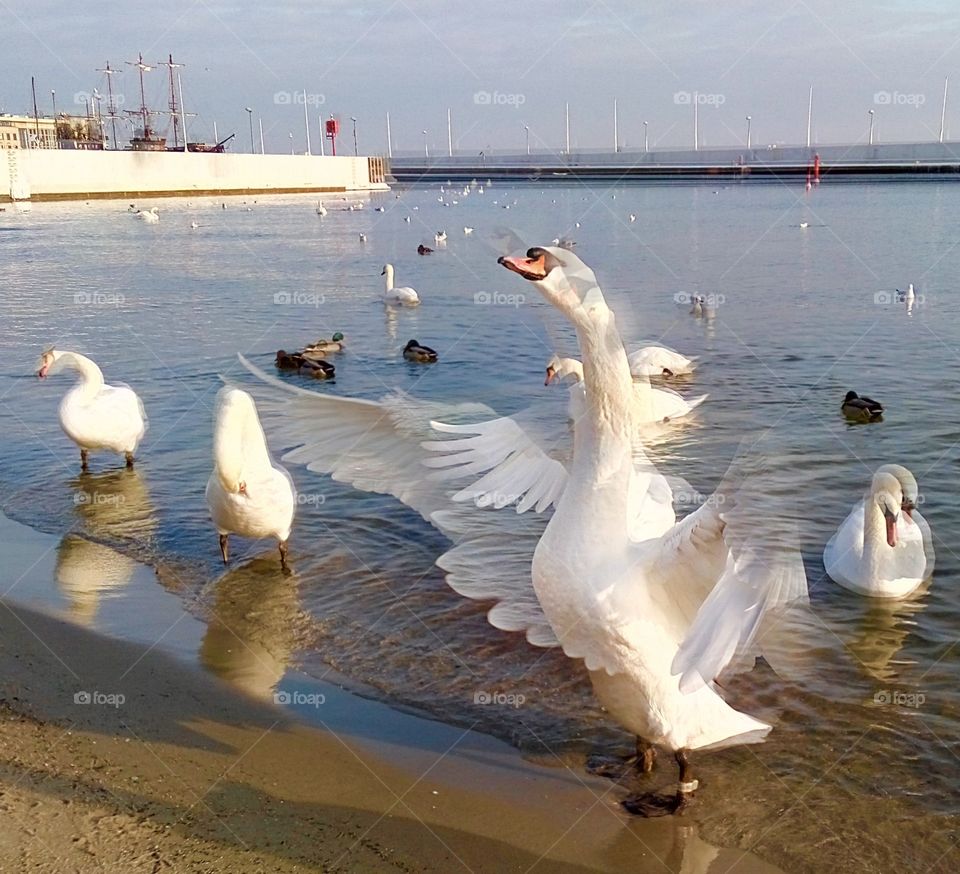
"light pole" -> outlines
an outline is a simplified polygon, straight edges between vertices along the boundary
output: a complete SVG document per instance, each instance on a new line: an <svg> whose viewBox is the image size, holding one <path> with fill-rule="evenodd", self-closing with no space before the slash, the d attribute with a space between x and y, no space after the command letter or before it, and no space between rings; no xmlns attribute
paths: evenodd
<svg viewBox="0 0 960 874"><path fill-rule="evenodd" d="M248 117L250 138L250 146L251 154L255 154L254 137L253 131L252 116L253 111L251 107L245 107L245 111L248 113Z"/></svg>
<svg viewBox="0 0 960 874"><path fill-rule="evenodd" d="M293 138L293 134L292 132L288 132L288 136L290 141L291 149L291 155L295 155L294 148Z"/></svg>
<svg viewBox="0 0 960 874"><path fill-rule="evenodd" d="M648 131L648 122L644 120L643 124L644 130L644 151L646 154L649 150Z"/></svg>
<svg viewBox="0 0 960 874"><path fill-rule="evenodd" d="M423 130L422 133L424 137L424 150L425 158L429 157L428 143L427 136L427 130Z"/></svg>
<svg viewBox="0 0 960 874"><path fill-rule="evenodd" d="M868 142L871 147L874 143L874 129L875 111L872 109L868 110L869 118L869 127Z"/></svg>
<svg viewBox="0 0 960 874"><path fill-rule="evenodd" d="M525 125L524 124L524 128L526 137L526 153L529 157L530 153L530 131L529 126Z"/></svg>
<svg viewBox="0 0 960 874"><path fill-rule="evenodd" d="M353 128L352 127L354 147L355 157L358 156L357 131L356 125L358 120L354 117L351 117Z"/></svg>
<svg viewBox="0 0 960 874"><path fill-rule="evenodd" d="M54 148L59 148L59 141L56 116L57 116L56 109L55 90L51 89L52 106L54 125Z"/></svg>
<svg viewBox="0 0 960 874"><path fill-rule="evenodd" d="M751 147L751 136L752 116L748 115L746 117L747 127L746 146L749 151Z"/></svg>

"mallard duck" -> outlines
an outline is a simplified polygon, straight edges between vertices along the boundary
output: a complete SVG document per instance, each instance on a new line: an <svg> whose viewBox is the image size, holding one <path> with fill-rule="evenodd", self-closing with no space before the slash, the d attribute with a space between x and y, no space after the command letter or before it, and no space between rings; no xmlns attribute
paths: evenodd
<svg viewBox="0 0 960 874"><path fill-rule="evenodd" d="M422 345L415 339L411 339L404 348L403 353L404 357L408 360L427 363L437 362L438 358L438 353L434 350L428 347Z"/></svg>
<svg viewBox="0 0 960 874"><path fill-rule="evenodd" d="M278 369L287 370L299 370L303 362L302 356L297 353L289 353L284 350L280 350L276 353L275 364Z"/></svg>
<svg viewBox="0 0 960 874"><path fill-rule="evenodd" d="M319 379L332 379L335 375L335 366L324 360L305 357L302 357L302 362L299 369L299 373Z"/></svg>
<svg viewBox="0 0 960 874"><path fill-rule="evenodd" d="M841 408L845 417L852 420L863 422L870 422L882 420L883 408L880 403L866 396L860 396L854 391L848 391L845 397Z"/></svg>
<svg viewBox="0 0 960 874"><path fill-rule="evenodd" d="M425 255L431 254L434 250L422 244L419 244L417 250L418 254L422 256Z"/></svg>
<svg viewBox="0 0 960 874"><path fill-rule="evenodd" d="M322 356L322 354L334 353L342 351L345 345L343 332L339 332L334 333L331 339L319 339L312 344L305 347L302 353L303 356L315 359Z"/></svg>

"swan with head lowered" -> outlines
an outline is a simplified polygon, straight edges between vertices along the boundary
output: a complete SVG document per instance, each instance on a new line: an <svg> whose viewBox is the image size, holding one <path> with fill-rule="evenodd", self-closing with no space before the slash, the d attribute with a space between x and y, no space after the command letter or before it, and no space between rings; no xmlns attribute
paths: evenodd
<svg viewBox="0 0 960 874"><path fill-rule="evenodd" d="M668 422L687 416L707 398L705 394L688 401L678 393L669 389L652 387L647 377L634 378L633 386L634 422L638 424ZM570 376L578 385L583 386L583 366L579 360L553 356L547 365L545 382L548 386L554 379L561 380ZM571 405L570 414L573 419L577 418ZM571 390L571 400L573 403L573 390Z"/></svg>
<svg viewBox="0 0 960 874"><path fill-rule="evenodd" d="M218 531L221 554L225 565L229 558L228 539L231 533L254 539L273 537L278 540L281 565L286 568L287 544L293 521L295 505L295 492L292 479L284 468L272 462L253 398L244 391L228 386L219 391L216 402L213 447L214 469L208 480L205 495L212 519Z"/></svg>
<svg viewBox="0 0 960 874"><path fill-rule="evenodd" d="M392 264L386 264L383 268L381 275L385 277L385 288L383 298L385 304L390 305L412 307L420 304L420 299L416 290L411 287L394 287L394 268Z"/></svg>
<svg viewBox="0 0 960 874"><path fill-rule="evenodd" d="M903 598L912 594L934 572L935 556L929 525L916 508L919 497L916 479L910 471L901 465L889 464L878 469L864 498L857 503L825 547L823 558L828 575L839 584L855 592L879 598Z"/></svg>
<svg viewBox="0 0 960 874"><path fill-rule="evenodd" d="M132 468L136 450L148 427L148 423L141 400L130 387L120 384L113 386L105 383L102 372L93 360L76 352L47 349L40 357L37 376L43 379L67 369L75 370L80 376L78 383L64 396L59 409L60 424L66 434L80 449L82 470L87 471L89 452L110 451L124 454L127 466Z"/></svg>
<svg viewBox="0 0 960 874"><path fill-rule="evenodd" d="M638 456L644 453L636 438L634 387L627 358L615 321L591 270L572 254L559 248L533 247L523 256L501 258L499 263L531 282L575 327L582 354L586 411L577 422L573 459L564 491L536 549L532 566L533 585L548 622L567 655L585 661L596 695L610 714L636 735L648 767L650 743L673 751L681 770L677 793L667 800L643 795L626 802L631 811L651 815L678 811L696 788L687 753L704 747L759 741L772 726L728 705L715 682L721 671L756 654L762 628L790 605L806 603L806 579L800 557L788 534L775 532L773 508L763 505L764 490L725 482L714 498L661 535L638 538L631 525Z"/></svg>
<svg viewBox="0 0 960 874"><path fill-rule="evenodd" d="M628 357L631 373L635 378L640 377L662 376L667 377L692 374L696 366L696 358L690 358L663 346L651 345L642 348L632 353Z"/></svg>

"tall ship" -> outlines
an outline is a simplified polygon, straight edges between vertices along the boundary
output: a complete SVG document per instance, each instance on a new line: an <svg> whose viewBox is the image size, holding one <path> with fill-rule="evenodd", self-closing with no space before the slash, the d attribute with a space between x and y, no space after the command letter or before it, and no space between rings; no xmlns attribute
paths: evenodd
<svg viewBox="0 0 960 874"><path fill-rule="evenodd" d="M125 64L136 74L140 106L122 110L123 100L114 87L114 76L122 72L108 63L97 70L105 81L104 94L96 89L74 95L74 105L82 105L83 113L56 111L56 91L51 91L53 114L39 114L35 83L31 80L33 113L0 115L0 202L181 196L344 192L386 190L389 171L384 157L378 156L312 155L307 127L307 150L301 154L266 154L261 130L259 153L254 143L251 108L246 109L250 122L250 153L229 150L236 142L235 132L209 142L189 138L188 120L194 115L185 111L180 70L183 66L168 55L166 60L150 65L141 55ZM146 95L145 74L166 67L166 106L162 109L150 108ZM340 126L332 115L320 133L334 143ZM127 143L121 141L128 130Z"/></svg>

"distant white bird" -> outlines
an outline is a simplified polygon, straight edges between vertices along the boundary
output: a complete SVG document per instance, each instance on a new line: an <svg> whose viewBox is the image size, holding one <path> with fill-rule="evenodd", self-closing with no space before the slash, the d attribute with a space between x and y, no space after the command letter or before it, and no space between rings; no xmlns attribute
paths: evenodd
<svg viewBox="0 0 960 874"><path fill-rule="evenodd" d="M447 235L445 231L437 231L434 238L436 243L441 243L447 241Z"/></svg>
<svg viewBox="0 0 960 874"><path fill-rule="evenodd" d="M484 188L481 184L477 189L477 193L480 194L484 194Z"/></svg>
<svg viewBox="0 0 960 874"><path fill-rule="evenodd" d="M905 295L905 302L909 305L907 306L912 306L915 301L915 297L916 297L913 283L909 283L907 291Z"/></svg>
<svg viewBox="0 0 960 874"><path fill-rule="evenodd" d="M318 216L322 217L327 215L327 210L324 206L322 201L318 201L317 206L315 211Z"/></svg>
<svg viewBox="0 0 960 874"><path fill-rule="evenodd" d="M805 229L809 227L809 223L805 221L799 224L800 229Z"/></svg>
<svg viewBox="0 0 960 874"><path fill-rule="evenodd" d="M145 223L155 223L159 222L158 207L154 207L149 210L137 212L137 214Z"/></svg>
<svg viewBox="0 0 960 874"><path fill-rule="evenodd" d="M102 371L92 359L75 352L50 349L41 354L37 375L41 380L68 368L78 371L81 380L64 396L59 409L60 424L66 434L80 449L82 470L88 470L88 453L107 450L124 454L127 466L132 467L134 463L134 452L149 426L141 400L133 390L125 385L110 386L104 382Z"/></svg>
<svg viewBox="0 0 960 874"><path fill-rule="evenodd" d="M640 349L628 356L631 375L635 377L664 376L671 376L692 373L696 367L695 358L689 358L666 347L655 345L651 345Z"/></svg>
<svg viewBox="0 0 960 874"><path fill-rule="evenodd" d="M474 229L473 227L465 226L463 229L465 235L469 235L469 234L473 233Z"/></svg>
<svg viewBox="0 0 960 874"><path fill-rule="evenodd" d="M190 228L192 229L196 229L200 227L198 223L196 221L192 221L190 224Z"/></svg>
<svg viewBox="0 0 960 874"><path fill-rule="evenodd" d="M367 240L367 235L364 233L360 232L359 235L359 241L364 244Z"/></svg>
<svg viewBox="0 0 960 874"><path fill-rule="evenodd" d="M392 264L386 264L383 268L381 275L385 277L384 304L411 307L421 304L417 291L411 287L394 287L394 268Z"/></svg>
<svg viewBox="0 0 960 874"><path fill-rule="evenodd" d="M629 221L632 223L636 221L636 215L631 213L629 216Z"/></svg>
<svg viewBox="0 0 960 874"><path fill-rule="evenodd" d="M411 221L411 217L409 216L405 216L403 220L405 221L403 222L410 223Z"/></svg>
<svg viewBox="0 0 960 874"><path fill-rule="evenodd" d="M377 206L379 207L375 207L375 211L380 212L382 212L381 213L385 211L385 208L381 206Z"/></svg>
<svg viewBox="0 0 960 874"><path fill-rule="evenodd" d="M229 556L228 539L231 533L251 538L277 537L282 567L286 568L287 544L292 525L296 500L292 478L284 468L272 462L253 399L244 391L229 386L221 389L217 396L215 414L213 447L214 469L208 481L205 494L211 517L218 531L221 554L225 565Z"/></svg>

